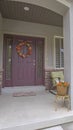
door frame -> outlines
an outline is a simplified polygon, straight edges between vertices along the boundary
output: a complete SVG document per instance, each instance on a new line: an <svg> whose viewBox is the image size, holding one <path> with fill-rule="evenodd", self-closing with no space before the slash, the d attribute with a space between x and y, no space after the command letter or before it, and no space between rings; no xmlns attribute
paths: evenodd
<svg viewBox="0 0 73 130"><path fill-rule="evenodd" d="M31 37L35 39L44 39L43 48L43 77L42 81L43 79L43 84L42 85L46 84L44 83L45 75L45 71L44 67L45 65L45 54L44 56L45 48L45 43L46 37L41 37L43 36L39 37L41 36L31 36L27 35L29 36L24 35L20 35L8 34L4 34L3 39L3 69L4 67L3 76L3 86L4 88L6 83L5 82L5 70L6 72L5 67L5 47L4 43L5 45L4 41L5 43L5 38L8 37L9 38L10 37L14 38L12 37ZM10 86L13 87L12 82L11 81L11 84L9 84L9 88ZM11 76L11 78L12 78L12 77Z"/></svg>

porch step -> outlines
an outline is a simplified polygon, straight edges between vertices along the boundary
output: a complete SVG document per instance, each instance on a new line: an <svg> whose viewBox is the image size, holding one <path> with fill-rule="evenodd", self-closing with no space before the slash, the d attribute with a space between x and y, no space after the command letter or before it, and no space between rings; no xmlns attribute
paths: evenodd
<svg viewBox="0 0 73 130"><path fill-rule="evenodd" d="M63 129L66 130L73 130L73 122L69 123L67 123L62 125Z"/></svg>
<svg viewBox="0 0 73 130"><path fill-rule="evenodd" d="M65 130L60 126L56 126L54 127L49 128L45 129L41 129L44 130Z"/></svg>
<svg viewBox="0 0 73 130"><path fill-rule="evenodd" d="M45 129L37 129L40 130L65 130L60 126L56 126L54 127L53 127ZM2 130L23 130L23 128L18 128L17 127L8 129L7 128ZM33 129L29 128L31 129L29 130L35 130ZM26 130L25 127L24 130Z"/></svg>

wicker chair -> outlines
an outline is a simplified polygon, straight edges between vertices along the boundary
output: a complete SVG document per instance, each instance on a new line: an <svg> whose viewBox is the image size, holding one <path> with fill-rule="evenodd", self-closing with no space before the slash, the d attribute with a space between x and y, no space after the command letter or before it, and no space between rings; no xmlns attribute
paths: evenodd
<svg viewBox="0 0 73 130"><path fill-rule="evenodd" d="M55 104L55 110L57 110L58 101L61 100L62 100L63 104L64 102L63 106L64 104L65 106L65 101L69 101L67 103L68 111L70 108L70 96L68 94L68 90L65 95L63 92L63 95L59 95L57 89L57 80L59 82L60 81L64 81L64 76L63 71L53 71L55 72L51 72L52 86L49 91L54 94L56 95ZM67 87L66 86L66 88L67 88ZM63 91L64 91L64 90L63 89Z"/></svg>

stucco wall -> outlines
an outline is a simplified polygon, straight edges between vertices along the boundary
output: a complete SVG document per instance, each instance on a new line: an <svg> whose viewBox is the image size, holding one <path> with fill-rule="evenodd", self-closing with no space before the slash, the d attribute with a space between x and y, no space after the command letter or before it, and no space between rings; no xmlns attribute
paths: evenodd
<svg viewBox="0 0 73 130"><path fill-rule="evenodd" d="M2 63L3 65L2 55L3 57L2 53L3 55L3 40L2 27L2 17L0 13L0 68L1 70L3 68Z"/></svg>
<svg viewBox="0 0 73 130"><path fill-rule="evenodd" d="M45 67L46 69L51 68L53 68L53 54L54 56L53 51L53 39L54 35L62 35L62 28L48 25L38 24L25 22L13 20L3 19L3 33L13 34L24 35L32 36L43 37L45 38Z"/></svg>

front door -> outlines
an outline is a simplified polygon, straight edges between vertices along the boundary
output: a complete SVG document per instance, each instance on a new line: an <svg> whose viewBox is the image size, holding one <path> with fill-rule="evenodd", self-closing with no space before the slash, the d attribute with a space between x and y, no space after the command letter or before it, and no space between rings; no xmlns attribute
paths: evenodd
<svg viewBox="0 0 73 130"><path fill-rule="evenodd" d="M43 54L44 46L44 39L40 38L27 37L19 36L5 35L4 40L4 86L24 86L39 85L43 85L44 72L43 67L44 67L43 62L44 64L43 60L44 52ZM25 41L27 42L28 41L32 48L32 54L31 54L25 58L23 58L17 54L16 47L19 43L25 42ZM21 52L22 54L26 54L27 53L27 49L29 49L25 46L23 46Z"/></svg>
<svg viewBox="0 0 73 130"><path fill-rule="evenodd" d="M13 79L13 86L16 86L14 85L19 86L30 85L34 85L35 83L35 40L31 38L23 37L24 38L20 37L15 37L13 44L13 55L12 53L13 57L13 58L12 62L13 60L12 65L12 71L13 75L12 73ZM28 41L32 48L32 54L28 56L25 58L23 58L17 54L16 49L16 45L18 45L18 44L23 42L24 41ZM22 51L23 54L26 54L27 53L27 49L26 46L23 46Z"/></svg>

